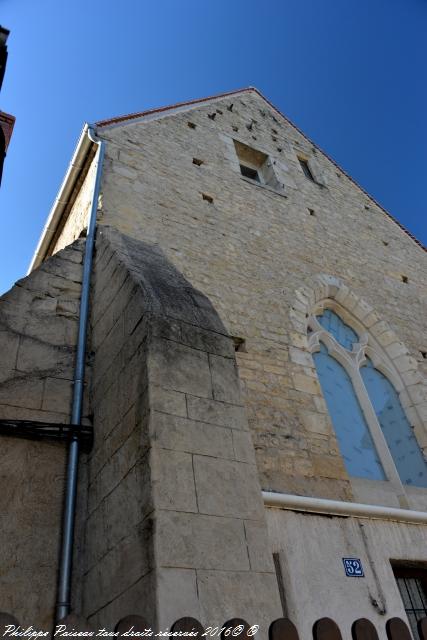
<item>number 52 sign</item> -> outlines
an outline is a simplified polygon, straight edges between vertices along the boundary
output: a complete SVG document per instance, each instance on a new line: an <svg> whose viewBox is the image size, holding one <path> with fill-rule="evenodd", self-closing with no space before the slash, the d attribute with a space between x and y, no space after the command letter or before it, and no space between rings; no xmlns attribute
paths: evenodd
<svg viewBox="0 0 427 640"><path fill-rule="evenodd" d="M344 565L345 573L347 577L364 577L364 573L362 565L361 560L357 558L342 558L342 560Z"/></svg>

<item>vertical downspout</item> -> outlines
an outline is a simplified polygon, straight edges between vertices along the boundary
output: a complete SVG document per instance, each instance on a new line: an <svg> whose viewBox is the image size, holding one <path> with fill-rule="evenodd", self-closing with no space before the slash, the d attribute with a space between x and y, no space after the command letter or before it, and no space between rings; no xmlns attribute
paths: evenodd
<svg viewBox="0 0 427 640"><path fill-rule="evenodd" d="M71 424L80 426L82 413L86 352L87 330L89 314L90 284L95 238L97 211L104 155L104 142L96 138L92 127L88 126L87 134L90 140L98 145L96 171L92 202L90 211L84 257L77 348L74 377ZM62 526L62 539L60 551L59 570L55 619L56 623L70 613L70 604L73 552L73 545L77 488L79 449L79 443L78 436L74 436L69 446Z"/></svg>

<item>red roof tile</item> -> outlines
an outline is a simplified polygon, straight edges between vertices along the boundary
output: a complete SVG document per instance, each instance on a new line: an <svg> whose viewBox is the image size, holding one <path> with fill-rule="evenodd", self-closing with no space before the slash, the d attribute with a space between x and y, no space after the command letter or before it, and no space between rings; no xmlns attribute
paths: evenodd
<svg viewBox="0 0 427 640"><path fill-rule="evenodd" d="M4 135L5 139L5 153L9 145L13 130L15 122L15 116L0 111L0 125L3 130Z"/></svg>

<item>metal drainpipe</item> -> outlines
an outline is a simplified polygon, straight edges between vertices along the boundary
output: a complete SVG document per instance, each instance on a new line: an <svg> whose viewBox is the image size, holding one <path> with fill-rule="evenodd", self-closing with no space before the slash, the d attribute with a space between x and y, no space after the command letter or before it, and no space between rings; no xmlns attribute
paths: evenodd
<svg viewBox="0 0 427 640"><path fill-rule="evenodd" d="M74 379L71 424L80 426L82 413L86 350L87 328L89 313L90 285L95 237L98 202L104 155L104 142L96 138L93 128L89 126L87 132L89 139L98 145L96 173L85 248L80 306L78 337ZM74 437L69 446L66 482L62 527L62 540L60 552L59 570L55 619L56 623L70 613L70 604L75 514L77 487L79 451L79 442L78 437Z"/></svg>

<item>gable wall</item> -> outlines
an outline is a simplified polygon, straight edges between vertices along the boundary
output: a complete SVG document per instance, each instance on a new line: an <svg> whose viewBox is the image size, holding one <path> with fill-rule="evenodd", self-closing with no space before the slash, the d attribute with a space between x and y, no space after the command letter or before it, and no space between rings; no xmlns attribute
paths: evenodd
<svg viewBox="0 0 427 640"><path fill-rule="evenodd" d="M422 368L426 366L419 352L425 346L426 254L357 187L254 92L233 96L169 117L98 130L107 143L102 190L102 211L99 221L146 242L159 243L166 255L193 285L209 296L230 334L246 339L246 352L237 354L262 484L265 489L347 499L352 496L311 360L306 351L305 330L295 294L319 272L339 276L352 290L376 309L380 319L386 319ZM285 196L241 179L229 142L223 135L236 138L271 155L278 162L285 185ZM297 160L296 150L311 158L315 176L323 186L311 182L304 176ZM200 168L192 163L193 156L205 162ZM202 192L213 198L213 204L202 199ZM401 276L407 275L409 284L402 283ZM195 129L188 128L188 120L197 125Z"/></svg>

